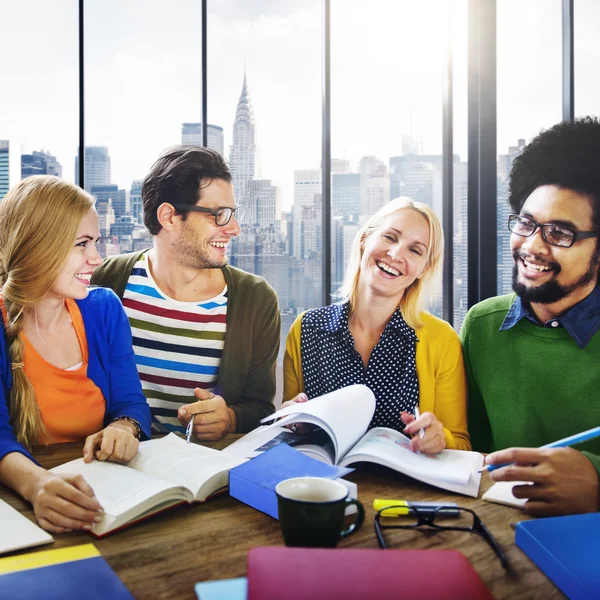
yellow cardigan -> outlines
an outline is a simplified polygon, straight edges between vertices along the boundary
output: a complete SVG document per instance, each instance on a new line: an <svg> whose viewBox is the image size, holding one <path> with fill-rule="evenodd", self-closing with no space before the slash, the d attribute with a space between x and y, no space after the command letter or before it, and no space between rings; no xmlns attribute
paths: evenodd
<svg viewBox="0 0 600 600"><path fill-rule="evenodd" d="M416 368L419 385L419 408L421 412L432 411L443 425L447 448L453 449L472 450L467 427L467 394L466 379L461 345L457 334L448 323L428 313L422 313L421 318L425 326L415 332L418 339L416 350ZM304 385L301 356L301 329L302 313L296 319L287 336L284 358L284 400L291 399L304 390Z"/></svg>

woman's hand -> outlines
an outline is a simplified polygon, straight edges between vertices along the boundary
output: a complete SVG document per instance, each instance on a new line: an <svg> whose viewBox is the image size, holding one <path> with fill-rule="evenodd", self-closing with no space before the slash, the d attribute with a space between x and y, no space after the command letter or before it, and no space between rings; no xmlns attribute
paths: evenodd
<svg viewBox="0 0 600 600"><path fill-rule="evenodd" d="M305 393L299 393L297 396L290 400L283 402L281 406L281 409L291 406L296 403L300 403L307 402L308 398Z"/></svg>
<svg viewBox="0 0 600 600"><path fill-rule="evenodd" d="M28 498L33 507L36 518L41 527L52 533L62 533L74 530L90 530L95 522L101 521L104 515L102 508L95 497L92 489L81 475L53 474L45 471L36 481Z"/></svg>
<svg viewBox="0 0 600 600"><path fill-rule="evenodd" d="M289 429L294 433L301 434L307 433L310 431L310 427L306 424L300 423L292 423L285 426ZM292 406L296 403L303 403L308 401L308 398L305 393L299 393L298 395L290 400L283 402L281 408L286 408Z"/></svg>
<svg viewBox="0 0 600 600"><path fill-rule="evenodd" d="M83 450L84 462L90 462L94 458L101 461L108 461L124 463L129 461L137 454L139 443L138 439L133 435L134 425L125 420L121 420L110 423L107 427L100 431L87 437Z"/></svg>
<svg viewBox="0 0 600 600"><path fill-rule="evenodd" d="M446 442L442 424L432 412L424 412L417 420L413 414L404 411L401 415L401 420L405 425L404 434L413 436L410 443L410 448L415 452L421 452L432 455L439 453L446 447ZM422 438L419 434L420 430L425 431Z"/></svg>

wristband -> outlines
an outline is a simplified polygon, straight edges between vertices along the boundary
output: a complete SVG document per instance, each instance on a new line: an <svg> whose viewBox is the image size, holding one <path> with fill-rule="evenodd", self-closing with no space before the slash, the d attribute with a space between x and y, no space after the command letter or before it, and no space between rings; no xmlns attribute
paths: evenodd
<svg viewBox="0 0 600 600"><path fill-rule="evenodd" d="M130 417L126 416L121 416L116 418L112 421L113 423L122 420L124 420L132 424L135 428L135 433L133 434L139 441L141 438L141 428L139 423L134 419Z"/></svg>

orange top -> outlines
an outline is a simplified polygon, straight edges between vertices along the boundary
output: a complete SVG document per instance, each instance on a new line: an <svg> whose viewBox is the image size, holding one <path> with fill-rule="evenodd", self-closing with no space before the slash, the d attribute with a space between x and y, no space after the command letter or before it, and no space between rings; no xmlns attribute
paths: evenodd
<svg viewBox="0 0 600 600"><path fill-rule="evenodd" d="M75 370L66 370L52 365L41 357L23 333L21 334L24 345L24 371L32 384L43 422L49 435L41 435L38 444L60 443L80 440L103 429L106 402L101 391L92 380L87 377L88 357L88 348L84 324L79 308L74 300L67 298L66 303L81 349L83 363Z"/></svg>

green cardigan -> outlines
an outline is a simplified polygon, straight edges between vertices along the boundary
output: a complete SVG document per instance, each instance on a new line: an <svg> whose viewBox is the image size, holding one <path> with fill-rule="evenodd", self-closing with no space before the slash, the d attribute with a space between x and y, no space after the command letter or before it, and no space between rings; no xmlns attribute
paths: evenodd
<svg viewBox="0 0 600 600"><path fill-rule="evenodd" d="M227 325L216 390L225 400L235 413L237 422L236 433L247 433L258 426L260 419L274 412L275 370L280 340L280 315L277 297L273 289L263 278L226 265L222 269L228 290ZM94 285L112 288L122 300L132 268L146 249L139 252L108 257L94 273L92 280Z"/></svg>

